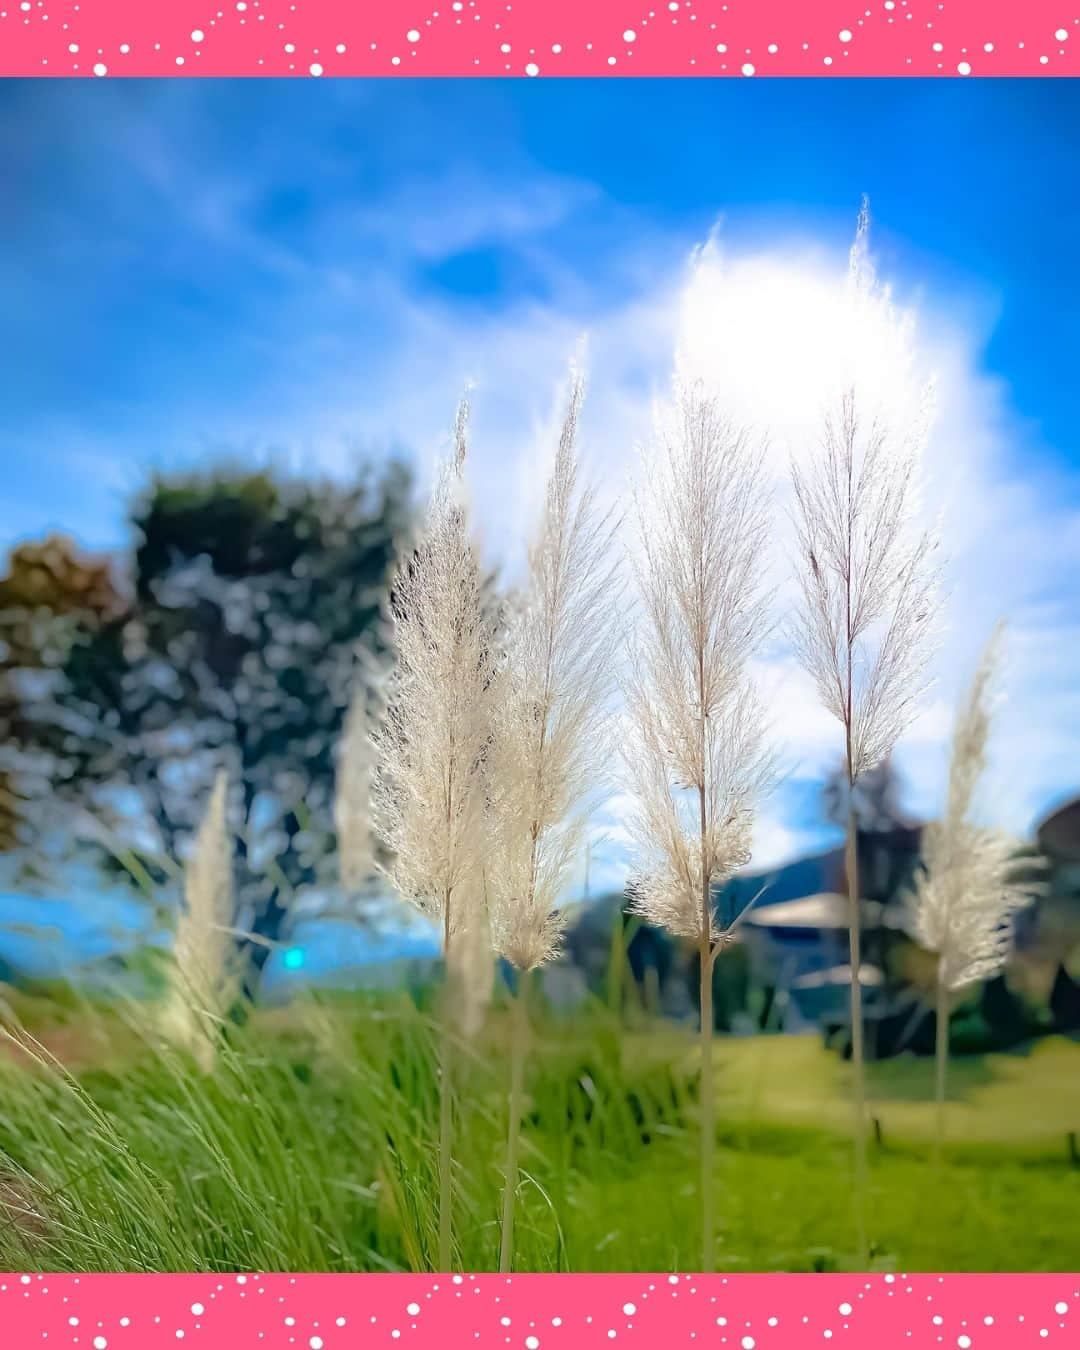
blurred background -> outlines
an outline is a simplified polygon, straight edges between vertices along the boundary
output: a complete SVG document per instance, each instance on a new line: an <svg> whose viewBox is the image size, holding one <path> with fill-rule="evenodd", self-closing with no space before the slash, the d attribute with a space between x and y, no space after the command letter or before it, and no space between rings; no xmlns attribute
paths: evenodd
<svg viewBox="0 0 1080 1350"><path fill-rule="evenodd" d="M584 452L607 497L619 495L677 348L725 380L742 412L769 425L778 483L812 423L813 374L863 191L871 196L877 266L917 322L919 367L940 382L927 499L945 510L951 615L930 704L892 761L864 784L858 805L872 1054L932 1050L931 970L897 917L919 854L921 826L940 806L954 697L996 617L1010 620L1010 700L998 730L991 816L1014 836L1016 873L1030 893L1004 974L971 991L955 1014L954 1049L993 1050L1080 1027L1080 598L1080 480L1074 383L1080 315L1076 237L1078 92L1065 82L895 83L874 86L729 83L190 83L7 84L0 92L0 346L0 548L0 982L13 988L150 989L180 895L179 873L217 768L229 769L238 897L252 993L282 1003L299 988L423 986L438 963L438 935L372 884L349 894L337 882L332 806L336 746L353 684L384 650L386 587L465 385L474 386L473 488L492 574L513 583L550 440L555 393L584 332L591 380ZM786 771L758 826L754 864L715 897L725 917L761 896L717 970L716 1026L732 1032L811 1031L844 1053L847 972L838 740L779 638L761 660ZM565 956L543 976L550 1003L569 1012L596 996L628 1012L694 1022L697 978L692 951L625 915L626 803L616 789L598 814L573 893Z"/></svg>

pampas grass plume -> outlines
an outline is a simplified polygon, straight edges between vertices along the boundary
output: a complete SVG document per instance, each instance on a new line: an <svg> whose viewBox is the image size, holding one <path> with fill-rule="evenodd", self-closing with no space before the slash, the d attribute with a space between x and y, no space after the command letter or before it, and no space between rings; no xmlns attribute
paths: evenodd
<svg viewBox="0 0 1080 1350"><path fill-rule="evenodd" d="M220 1025L237 990L236 950L233 932L234 904L232 872L233 844L226 825L227 777L223 770L217 776L185 870L183 902L177 924L173 952L171 984L164 1015L164 1030L170 1039L192 1052L205 1072L213 1068Z"/></svg>

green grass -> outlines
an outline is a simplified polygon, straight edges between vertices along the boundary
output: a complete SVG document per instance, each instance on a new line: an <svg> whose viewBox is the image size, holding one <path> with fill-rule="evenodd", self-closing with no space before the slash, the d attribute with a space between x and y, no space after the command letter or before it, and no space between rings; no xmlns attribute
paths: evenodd
<svg viewBox="0 0 1080 1350"><path fill-rule="evenodd" d="M213 1074L207 1076L145 1035L146 1008L133 1008L123 1018L74 1002L58 1029L39 1007L21 1010L41 1041L57 1045L71 1073L42 1055L0 1054L0 1266L7 1269L114 1270L393 1270L430 1267L436 1247L437 1040L430 1016L407 998L382 996L258 1014L229 1032ZM661 1270L698 1267L697 1086L693 1036L667 1024L621 1028L603 1008L569 1020L543 1015L529 1072L515 1268L539 1270ZM947 1162L938 1172L929 1160L931 1064L908 1059L871 1067L870 1089L883 1140L872 1150L870 1226L874 1265L901 1270L1075 1269L1080 1260L1080 1172L1069 1163L1065 1133L1080 1126L1080 1046L1051 1039L1022 1054L953 1061ZM720 1137L717 1157L718 1268L726 1270L821 1270L850 1268L854 1261L845 1065L810 1038L764 1037L717 1044ZM496 1012L482 1039L460 1052L455 1220L457 1261L469 1270L494 1268L505 1126L504 1017Z"/></svg>

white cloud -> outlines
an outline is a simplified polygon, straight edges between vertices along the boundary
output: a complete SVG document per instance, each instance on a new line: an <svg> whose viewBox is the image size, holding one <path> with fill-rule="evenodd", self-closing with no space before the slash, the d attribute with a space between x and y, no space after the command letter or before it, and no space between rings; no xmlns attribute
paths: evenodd
<svg viewBox="0 0 1080 1350"><path fill-rule="evenodd" d="M798 857L817 850L822 846L823 832L819 829L809 830L796 828L778 816L775 803L767 803L756 819L753 837L753 859L747 870L759 872L778 867Z"/></svg>
<svg viewBox="0 0 1080 1350"><path fill-rule="evenodd" d="M587 187L540 176L524 195L469 182L467 192L428 193L411 187L365 211L362 223L368 237L400 230L408 247L385 250L392 260L411 250L429 259L494 240L527 250L551 283L547 300L524 298L482 311L435 298L395 263L337 285L349 262L330 248L315 267L289 257L270 259L282 275L304 281L263 336L269 349L288 331L304 373L287 386L269 377L264 388L202 410L220 444L269 441L297 463L345 470L360 432L372 447L409 446L426 471L446 443L455 403L467 381L475 385L472 478L477 509L487 544L512 572L519 561L551 443L553 401L583 330L588 332L592 387L583 423L585 453L610 499L625 487L636 442L648 433L650 401L666 385L677 346L685 363L722 383L739 412L767 429L777 490L774 572L779 610L792 600L786 557L786 468L790 455L810 452L821 394L844 346L842 253L778 245L726 256L714 246L685 274L668 263L678 249L628 218L620 265L627 289L603 295L570 272L544 242L544 232L597 200ZM920 303L914 335L917 371L937 375L937 416L927 454L927 504L943 510L950 594L944 643L934 668L937 684L926 710L897 751L913 808L930 813L940 803L950 711L986 637L1001 614L1010 625L1010 698L1002 711L995 740L993 814L1022 833L1051 801L1080 785L1080 510L1077 490L1010 406L1009 387L984 369L988 332L960 322L955 296L941 294ZM765 648L759 667L785 769L794 778L818 777L837 762L840 738L784 644L782 624ZM760 850L771 858L802 847L808 823L782 814L791 796L782 790L761 824ZM202 228L243 245L250 235L241 208L221 198L213 211L199 210ZM156 443L174 447L193 421L187 405L154 409ZM886 329L858 356L891 379L905 347Z"/></svg>
<svg viewBox="0 0 1080 1350"><path fill-rule="evenodd" d="M943 644L934 665L935 687L898 749L897 762L915 809L930 814L940 806L954 705L996 620L1005 616L1009 626L1008 699L999 714L986 810L1007 827L1025 834L1049 802L1080 785L1080 642L1080 598L1074 583L1080 568L1080 519L1075 484L1047 470L1048 454L1009 407L1007 386L982 368L987 333L966 329L948 315L949 296L940 296L936 305L924 301L917 315L894 315L913 343L912 384L931 374L936 381L936 416L926 451L926 514L941 512L947 583ZM820 390L830 383L843 342L841 269L830 276L804 257L772 256L722 259L715 252L701 264L684 301L683 345L696 369L730 388L745 415L772 430L770 461L776 473L779 506L785 502L787 461L813 445ZM779 645L763 665L777 736L802 772L822 773L839 750L808 683ZM906 341L896 341L897 328L886 324L884 332L862 331L867 348L859 354L872 376L887 385L903 367ZM792 598L781 572L778 578L782 605ZM778 509L778 539L782 546L786 531L784 513Z"/></svg>
<svg viewBox="0 0 1080 1350"><path fill-rule="evenodd" d="M599 194L589 184L539 173L516 183L512 191L492 192L492 185L481 176L458 169L436 177L408 180L396 191L379 197L375 203L343 218L343 227L372 237L384 244L391 241L402 253L432 261L494 243L521 243L559 224L594 200Z"/></svg>
<svg viewBox="0 0 1080 1350"><path fill-rule="evenodd" d="M666 384L677 344L685 363L725 384L739 413L768 430L777 493L774 571L780 623L758 664L784 769L793 778L820 777L838 762L839 733L783 642L783 609L793 600L787 563L786 476L790 455L812 453L821 398L843 347L843 260L779 250L725 258L714 248L683 276L666 272L648 289L593 308L525 303L461 326L449 310L434 311L404 291L399 298L399 350L374 402L367 396L361 411L332 400L320 419L326 432L355 422L396 433L429 461L445 439L454 403L466 378L475 382L473 477L477 508L489 546L513 567L536 502L541 459L549 453L553 398L583 329L587 330L592 380L584 427L588 459L612 496L628 482L635 444L648 434L651 400ZM951 296L918 307L912 378L935 375L937 412L926 455L926 511L942 511L949 591L943 645L933 667L936 687L896 753L912 809L931 814L941 801L952 708L997 617L1008 617L1011 635L1010 697L1001 714L995 740L993 815L1017 833L1027 833L1045 806L1080 783L1080 602L1074 586L1080 563L1080 520L1075 485L1047 470L1048 453L1009 407L1009 388L982 365L987 332L965 328L950 316ZM810 823L782 818L772 806L761 827L760 858L774 862L813 843ZM905 353L905 341L888 328L858 354L886 384Z"/></svg>

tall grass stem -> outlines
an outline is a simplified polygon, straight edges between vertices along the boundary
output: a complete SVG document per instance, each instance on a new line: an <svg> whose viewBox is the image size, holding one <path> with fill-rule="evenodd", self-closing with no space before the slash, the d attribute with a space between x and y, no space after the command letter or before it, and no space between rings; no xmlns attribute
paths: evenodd
<svg viewBox="0 0 1080 1350"><path fill-rule="evenodd" d="M515 1208L519 1178L518 1159L524 1090L524 1069L528 1050L529 1032L528 1002L531 979L531 971L520 971L517 993L514 997L511 1026L510 1067L510 1079L508 1106L506 1168L503 1190L499 1272L507 1273L512 1269Z"/></svg>
<svg viewBox="0 0 1080 1350"><path fill-rule="evenodd" d="M940 1165L943 1160L945 1128L945 1110L949 1045L949 1003L947 986L939 973L936 988L935 1085L935 1164Z"/></svg>
<svg viewBox="0 0 1080 1350"><path fill-rule="evenodd" d="M849 798L846 845L846 866L848 897L850 984L850 1006L853 1090L854 1203L858 1268L865 1268L868 1258L866 1226L867 1147L865 1072L861 975L861 945L859 883L857 843L857 821L854 806L854 785L849 779Z"/></svg>
<svg viewBox="0 0 1080 1350"><path fill-rule="evenodd" d="M714 956L709 940L703 938L700 944L700 1038L701 1062L700 1089L700 1196L702 1239L702 1272L712 1272L715 1264L714 1202L713 1198L715 1146L715 1094L713 1074L713 996L712 979Z"/></svg>

